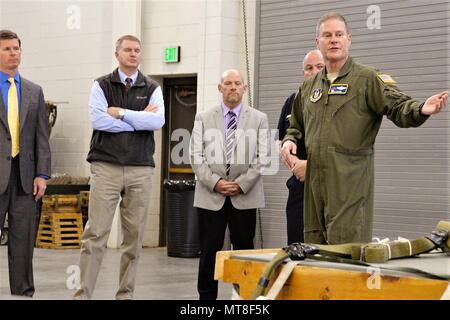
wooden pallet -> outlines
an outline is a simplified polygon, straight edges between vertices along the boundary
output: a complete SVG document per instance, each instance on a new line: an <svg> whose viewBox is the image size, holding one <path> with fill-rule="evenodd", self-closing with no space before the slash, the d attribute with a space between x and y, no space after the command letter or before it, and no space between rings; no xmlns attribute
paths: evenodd
<svg viewBox="0 0 450 320"><path fill-rule="evenodd" d="M87 222L88 218L89 199L90 195L90 191L80 191L79 195L80 199L80 207L82 215L83 222L83 226L85 226Z"/></svg>
<svg viewBox="0 0 450 320"><path fill-rule="evenodd" d="M67 249L80 248L83 231L82 215L80 212L76 213L56 212L42 212L39 225L36 243L36 247L50 249Z"/></svg>
<svg viewBox="0 0 450 320"><path fill-rule="evenodd" d="M53 195L47 195L43 197L41 211L44 212L69 213L77 213L81 212L81 199L80 195L73 195L55 194Z"/></svg>

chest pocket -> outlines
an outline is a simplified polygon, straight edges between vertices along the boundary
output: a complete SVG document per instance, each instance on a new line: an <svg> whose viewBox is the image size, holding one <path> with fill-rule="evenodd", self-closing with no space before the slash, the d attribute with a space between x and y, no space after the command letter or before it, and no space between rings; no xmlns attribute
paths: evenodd
<svg viewBox="0 0 450 320"><path fill-rule="evenodd" d="M147 106L149 101L149 97L146 92L143 92L143 94L138 93L134 98L133 105L138 106L138 110L143 110Z"/></svg>
<svg viewBox="0 0 450 320"><path fill-rule="evenodd" d="M359 90L352 91L344 95L329 95L328 105L331 106L331 118L338 116L349 114L354 114L352 115L361 114L361 110L360 109L363 97L361 88L357 89Z"/></svg>

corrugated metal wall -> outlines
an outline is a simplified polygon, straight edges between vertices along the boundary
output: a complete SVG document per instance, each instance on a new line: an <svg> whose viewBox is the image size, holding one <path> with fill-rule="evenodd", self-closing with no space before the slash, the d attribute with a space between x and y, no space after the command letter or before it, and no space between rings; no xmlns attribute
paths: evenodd
<svg viewBox="0 0 450 320"><path fill-rule="evenodd" d="M394 1L385 0L369 1L289 1L261 0L257 7L255 82L256 107L268 114L271 128L276 128L280 111L284 101L303 82L301 63L304 54L315 47L315 26L320 16L330 11L338 11L346 17L353 37L353 42L350 53L358 62L376 67L394 78L404 92L422 101L428 96L450 88L449 74L450 58L449 49L450 33L448 12L450 8L449 1L420 1L416 0ZM450 109L431 118L419 129L399 129L385 118L377 140L375 162L376 168L376 182L374 236L415 238L431 231L439 220L450 219L449 153ZM264 177L267 206L261 212L261 218L264 247L278 247L286 244L285 207L287 192L285 182L290 173L283 168L278 175ZM368 15L367 10L370 5L377 5L381 14L381 28L370 30L367 26Z"/></svg>

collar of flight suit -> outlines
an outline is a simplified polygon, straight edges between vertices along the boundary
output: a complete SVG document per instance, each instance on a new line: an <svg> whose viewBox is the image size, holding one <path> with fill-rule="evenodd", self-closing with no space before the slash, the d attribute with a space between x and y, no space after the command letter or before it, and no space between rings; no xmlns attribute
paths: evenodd
<svg viewBox="0 0 450 320"><path fill-rule="evenodd" d="M353 66L353 59L350 57L349 56L347 60L339 72L339 74L337 78L336 79L340 78L348 74L351 70ZM326 66L321 72L321 77L323 81L328 81Z"/></svg>

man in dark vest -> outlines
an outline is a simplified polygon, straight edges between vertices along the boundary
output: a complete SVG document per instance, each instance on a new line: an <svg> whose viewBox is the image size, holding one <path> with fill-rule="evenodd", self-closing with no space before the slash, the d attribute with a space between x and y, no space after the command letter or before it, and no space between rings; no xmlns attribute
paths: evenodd
<svg viewBox="0 0 450 320"><path fill-rule="evenodd" d="M90 149L87 159L91 164L92 174L90 192L88 220L83 236L80 261L81 277L81 287L75 294L74 299L91 299L108 239L116 207L120 200L120 214L123 237L119 288L116 294L116 299L132 299L133 295L137 268L150 201L153 171L155 165L153 157L155 146L153 131L161 128L164 124L164 103L161 89L158 83L141 73L138 69L141 53L141 44L139 39L129 34L117 39L115 56L120 66L111 73L97 79L92 88L89 101L89 108L93 132Z"/></svg>

